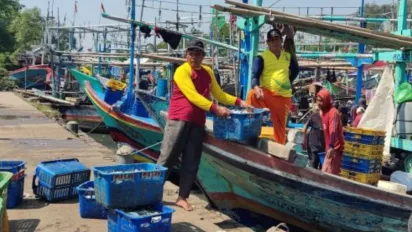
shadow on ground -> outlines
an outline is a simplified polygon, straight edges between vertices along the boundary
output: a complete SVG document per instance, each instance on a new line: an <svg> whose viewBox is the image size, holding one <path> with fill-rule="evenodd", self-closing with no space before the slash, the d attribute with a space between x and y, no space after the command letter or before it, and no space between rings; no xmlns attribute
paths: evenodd
<svg viewBox="0 0 412 232"><path fill-rule="evenodd" d="M49 205L49 203L43 200L35 198L24 198L22 202L18 207L14 208L14 210L19 210L36 209L40 209L45 207Z"/></svg>
<svg viewBox="0 0 412 232"><path fill-rule="evenodd" d="M227 220L217 223L214 224L216 225L222 229L223 230L236 229L240 227L240 226L244 227L242 225L233 220Z"/></svg>
<svg viewBox="0 0 412 232"><path fill-rule="evenodd" d="M19 220L9 220L9 231L12 232L35 232L40 222L40 220L38 219L23 219Z"/></svg>
<svg viewBox="0 0 412 232"><path fill-rule="evenodd" d="M185 222L180 222L182 223L176 223L172 224L172 231L175 232L207 232L189 223Z"/></svg>

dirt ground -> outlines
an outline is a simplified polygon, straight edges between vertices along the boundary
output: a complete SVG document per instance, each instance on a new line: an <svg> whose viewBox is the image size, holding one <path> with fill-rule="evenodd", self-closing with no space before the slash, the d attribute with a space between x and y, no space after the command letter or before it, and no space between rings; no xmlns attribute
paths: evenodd
<svg viewBox="0 0 412 232"><path fill-rule="evenodd" d="M35 168L39 162L43 161L66 158L77 158L84 164L89 167L108 164L114 164L114 152L97 143L85 134L78 137L69 132L55 121L46 117L32 106L13 93L7 92L0 92L0 145L1 149L0 160L26 160L25 195L23 203L17 209L8 209L8 213L11 232L30 232L34 231L49 232L94 232L107 231L107 220L80 219L78 199L67 200L57 203L48 203L35 197L32 190L32 181ZM179 208L174 207L173 204L177 196L178 187L167 181L164 193L164 203L177 209L172 218L172 231L180 232L223 231L231 232L238 231L253 231L237 223L221 213L207 208L207 203L201 195L195 194L191 196L190 201L195 207L194 212L186 212Z"/></svg>

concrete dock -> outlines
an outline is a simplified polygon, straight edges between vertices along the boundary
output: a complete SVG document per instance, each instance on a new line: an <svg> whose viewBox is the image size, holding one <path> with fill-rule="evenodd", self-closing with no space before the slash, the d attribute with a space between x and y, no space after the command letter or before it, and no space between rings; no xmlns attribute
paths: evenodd
<svg viewBox="0 0 412 232"><path fill-rule="evenodd" d="M0 160L26 160L25 194L23 203L17 208L8 210L10 226L10 232L30 232L34 231L49 232L98 232L107 231L107 220L80 219L78 199L74 199L55 203L48 203L35 197L32 190L32 181L35 168L39 162L49 160L67 158L76 158L89 167L114 163L114 152L97 143L85 134L79 137L75 136L58 123L47 117L31 105L13 93L7 92L0 92L0 145L1 149ZM202 195L195 194L191 196L189 200L195 207L194 212L187 212L173 205L176 198L178 187L167 181L164 193L164 203L169 205L176 209L172 219L173 224L172 231L186 232L217 231L223 232L248 231L253 231L244 227L219 212L205 208L207 204Z"/></svg>

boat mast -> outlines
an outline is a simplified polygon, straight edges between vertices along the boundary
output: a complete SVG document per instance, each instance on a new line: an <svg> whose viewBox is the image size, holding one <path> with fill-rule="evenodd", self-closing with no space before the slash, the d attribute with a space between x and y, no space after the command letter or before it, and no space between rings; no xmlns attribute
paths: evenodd
<svg viewBox="0 0 412 232"><path fill-rule="evenodd" d="M129 106L133 103L134 99L133 85L134 81L134 67L135 49L136 29L137 25L133 23L132 22L130 28L131 32L130 43L130 61L129 72L129 76L128 85L129 83L126 101L126 105ZM132 4L131 9L131 20L135 22L136 16L136 0L131 0Z"/></svg>
<svg viewBox="0 0 412 232"><path fill-rule="evenodd" d="M363 86L363 79L364 69L364 65L361 63L358 67L357 73L356 86L356 91L355 102L358 103L359 99L360 99ZM359 43L358 48L358 53L360 54L364 53L365 49L365 44L361 43ZM365 5L364 0L362 0L361 3L360 13L360 17L363 18L364 16L364 9ZM361 22L360 25L361 28L366 28L366 22Z"/></svg>

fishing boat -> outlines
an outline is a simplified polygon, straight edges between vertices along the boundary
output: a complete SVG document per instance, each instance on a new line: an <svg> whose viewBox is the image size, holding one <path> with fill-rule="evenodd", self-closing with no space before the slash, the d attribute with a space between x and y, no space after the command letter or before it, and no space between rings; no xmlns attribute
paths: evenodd
<svg viewBox="0 0 412 232"><path fill-rule="evenodd" d="M207 132L203 144L203 153L197 177L197 182L211 204L223 212L242 223L251 226L260 225L264 229L274 225L272 221L279 220L308 231L408 231L408 224L412 211L412 196L395 193L309 168L296 162L296 155L284 160L280 154L286 153L291 154L290 149L282 145L271 143L275 152L229 141L216 139L213 135L213 119L207 121ZM166 99L156 97L144 92L138 92L138 100L130 87L125 101L118 99L119 104L105 100L106 96L102 86L85 81L85 92L102 117L115 141L129 144L139 151L135 155L137 160L145 162L155 162L159 156L159 144L162 140L165 119L161 112L167 112L169 104ZM234 14L258 17L264 22L274 23L274 19L281 23L292 24L302 31L341 38L343 34L349 39L359 42L365 42L379 47L400 48L412 48L412 42L404 36L382 34L346 26L337 26L296 17L262 8L243 9L213 6L216 9ZM134 7L132 7L131 20L125 20L104 14L101 16L119 21L131 22L133 39L136 25ZM138 103L143 104L150 116L140 116L141 111L130 106ZM134 40L131 40L131 67L133 67L134 49ZM85 75L72 69L73 76ZM225 0L239 7L240 3ZM251 33L258 37L258 31L256 30ZM133 79L129 79L129 83L133 83Z"/></svg>
<svg viewBox="0 0 412 232"><path fill-rule="evenodd" d="M79 105L81 106L74 107L66 106L62 106L58 107L63 119L65 122L74 121L78 123L79 127L82 131L87 132L106 133L107 131L106 125L105 125L101 116L97 112L94 106L90 105Z"/></svg>
<svg viewBox="0 0 412 232"><path fill-rule="evenodd" d="M46 89L51 82L52 72L51 68L47 65L31 65L33 66L24 67L10 73L9 75L9 79L14 80L16 81L19 88L25 88L25 89L29 88Z"/></svg>
<svg viewBox="0 0 412 232"><path fill-rule="evenodd" d="M115 142L121 142L129 144L138 150L159 143L162 139L162 132L157 122L148 116L144 117L133 114L128 114L118 111L113 110L112 105L108 103L104 100L105 90L99 81L94 78L76 70L72 70L73 76L78 80L84 80L84 88L86 94L103 120L110 134ZM141 156L137 156L137 160L143 162L153 162L157 160L160 150L160 146L158 145L139 153Z"/></svg>
<svg viewBox="0 0 412 232"><path fill-rule="evenodd" d="M208 133L204 141L203 155L197 178L198 183L212 204L225 213L244 224L252 226L259 224L264 226L272 222L267 219L279 220L309 231L408 231L408 220L412 212L412 196L388 192L369 185L363 184L308 168L295 165L293 161L280 159L256 148L214 138L212 121L208 119ZM162 129L166 123L160 113L168 109L168 100L142 93L138 93L151 114L153 118L145 118L114 111L112 107L103 100L103 88L93 88L90 82L85 82L86 93L104 119L113 138L117 142L128 143L137 149L141 149L158 143L162 140ZM159 147L157 146L136 154L136 160L144 162L155 162L159 156ZM72 71L74 75L85 75L79 72Z"/></svg>

